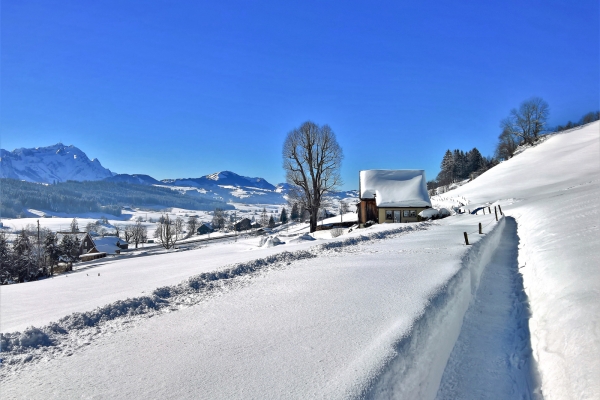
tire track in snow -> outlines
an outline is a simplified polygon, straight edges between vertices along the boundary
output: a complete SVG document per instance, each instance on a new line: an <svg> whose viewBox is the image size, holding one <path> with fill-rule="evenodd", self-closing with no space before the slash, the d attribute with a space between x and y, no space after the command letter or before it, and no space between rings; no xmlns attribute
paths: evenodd
<svg viewBox="0 0 600 400"><path fill-rule="evenodd" d="M483 271L477 291L464 317L460 334L446 366L436 399L480 399L484 398L505 399L540 399L539 384L532 354L528 321L530 315L522 278L518 270L518 247L517 224L513 218L506 218L506 223L499 244L492 256L492 260Z"/></svg>

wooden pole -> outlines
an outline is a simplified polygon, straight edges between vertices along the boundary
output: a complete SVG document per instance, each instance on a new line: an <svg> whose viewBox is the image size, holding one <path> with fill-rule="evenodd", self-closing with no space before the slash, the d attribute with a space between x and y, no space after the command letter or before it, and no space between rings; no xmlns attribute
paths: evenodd
<svg viewBox="0 0 600 400"><path fill-rule="evenodd" d="M482 234L482 225L483 224L479 223L479 234Z"/></svg>
<svg viewBox="0 0 600 400"><path fill-rule="evenodd" d="M494 207L496 221L498 221L498 214L496 206L495 205L495 209Z"/></svg>
<svg viewBox="0 0 600 400"><path fill-rule="evenodd" d="M501 209L501 207L502 206L498 205L499 210L501 215L503 215L503 213Z"/></svg>
<svg viewBox="0 0 600 400"><path fill-rule="evenodd" d="M485 215L485 208L481 209L483 210L483 215Z"/></svg>
<svg viewBox="0 0 600 400"><path fill-rule="evenodd" d="M491 210L490 206L488 206L488 210L491 215Z"/></svg>
<svg viewBox="0 0 600 400"><path fill-rule="evenodd" d="M464 232L464 237L466 245L469 245L468 237L467 232Z"/></svg>

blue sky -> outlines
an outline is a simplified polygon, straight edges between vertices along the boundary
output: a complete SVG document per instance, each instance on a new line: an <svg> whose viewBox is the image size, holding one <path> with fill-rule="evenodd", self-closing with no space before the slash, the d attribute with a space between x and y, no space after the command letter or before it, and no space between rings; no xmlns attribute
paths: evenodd
<svg viewBox="0 0 600 400"><path fill-rule="evenodd" d="M445 149L477 147L484 155L492 155L499 131L498 122L523 101L535 95L544 98L551 107L550 126L578 119L586 112L600 109L600 13L598 1L394 2L270 2L128 1L53 1L3 0L1 11L1 73L0 146L5 149L44 146L60 142L77 146L118 173L146 173L156 178L195 177L222 170L263 177L273 183L284 181L280 151L286 134L306 120L331 125L345 154L342 170L346 189L356 188L360 169L425 169L429 180L436 176Z"/></svg>

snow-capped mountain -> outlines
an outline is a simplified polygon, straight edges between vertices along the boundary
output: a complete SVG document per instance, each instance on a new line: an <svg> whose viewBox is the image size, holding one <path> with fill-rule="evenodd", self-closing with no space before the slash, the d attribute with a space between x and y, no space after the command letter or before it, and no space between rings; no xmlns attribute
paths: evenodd
<svg viewBox="0 0 600 400"><path fill-rule="evenodd" d="M63 182L68 180L85 181L94 181L113 176L112 172L101 165L100 161L96 159L90 160L82 150L72 145L66 146L60 143L50 146L30 149L22 148L10 152L0 148L0 177L43 183Z"/></svg>
<svg viewBox="0 0 600 400"><path fill-rule="evenodd" d="M121 183L166 187L191 196L232 203L253 204L286 204L290 186L286 183L274 185L259 177L246 177L230 171L222 171L195 178L166 179L159 181L148 175L140 174L115 174L103 167L97 159L90 160L83 151L73 145L67 146L59 143L52 146L28 149L22 148L12 151L0 150L1 177L40 183L64 182L68 180L83 181L97 181L102 180ZM334 203L342 199L358 197L356 190L331 193Z"/></svg>

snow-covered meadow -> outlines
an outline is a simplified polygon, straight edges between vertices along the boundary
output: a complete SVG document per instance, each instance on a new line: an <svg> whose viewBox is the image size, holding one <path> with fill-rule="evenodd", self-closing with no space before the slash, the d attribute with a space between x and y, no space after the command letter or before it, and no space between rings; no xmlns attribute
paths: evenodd
<svg viewBox="0 0 600 400"><path fill-rule="evenodd" d="M279 246L261 246L257 237L180 252L97 263L61 277L0 288L0 328L3 334L1 376L3 398L49 398L82 397L119 398L405 398L596 398L600 396L598 355L600 351L600 278L598 249L598 200L600 193L600 165L599 122L552 137L433 202L439 204L460 201L472 208L501 205L506 217L496 222L494 214L462 214L431 222L379 225L364 229L345 230L341 236L315 235L316 240L296 240L306 227L299 226L279 233ZM463 231L468 233L471 246L464 245Z"/></svg>

